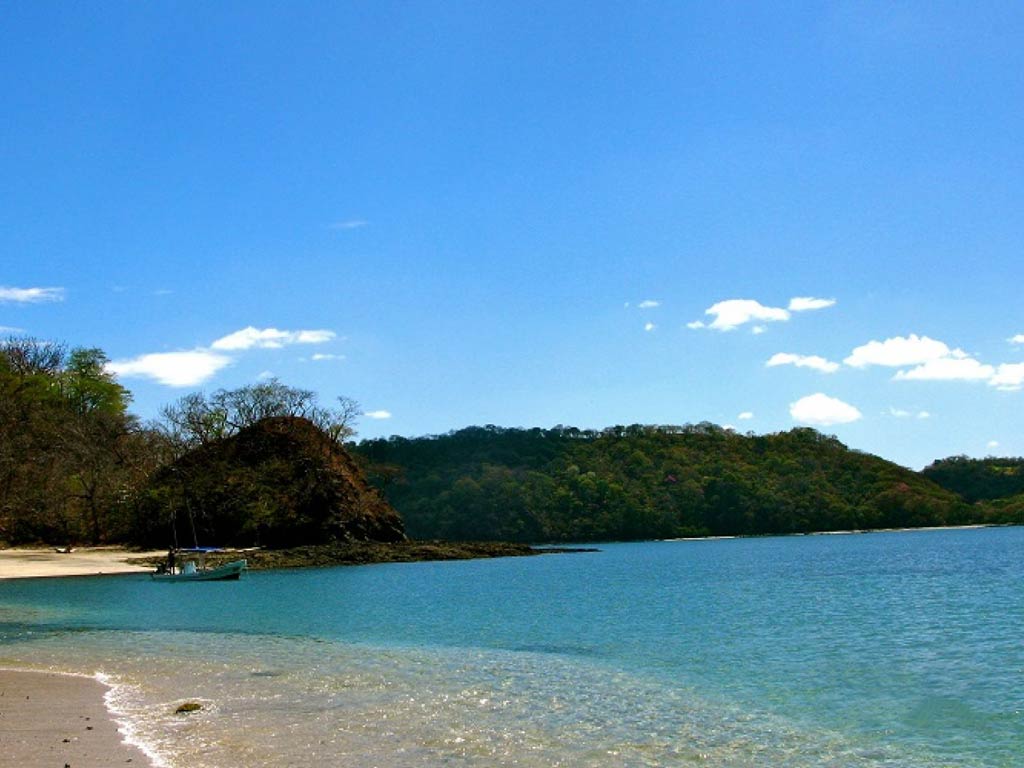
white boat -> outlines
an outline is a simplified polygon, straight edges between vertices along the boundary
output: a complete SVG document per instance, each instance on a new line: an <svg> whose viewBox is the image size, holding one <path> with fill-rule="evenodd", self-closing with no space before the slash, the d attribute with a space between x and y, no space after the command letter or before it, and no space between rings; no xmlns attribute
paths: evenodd
<svg viewBox="0 0 1024 768"><path fill-rule="evenodd" d="M238 580L247 566L247 561L243 559L212 568L207 568L205 561L207 553L221 551L211 548L189 550L179 550L180 554L189 553L197 555L198 562L194 560L185 561L180 569L175 571L159 570L151 576L152 580L173 582Z"/></svg>

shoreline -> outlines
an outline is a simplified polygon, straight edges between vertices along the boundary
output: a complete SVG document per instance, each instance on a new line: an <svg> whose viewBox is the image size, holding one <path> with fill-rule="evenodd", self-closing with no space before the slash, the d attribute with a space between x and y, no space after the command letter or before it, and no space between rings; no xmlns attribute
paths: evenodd
<svg viewBox="0 0 1024 768"><path fill-rule="evenodd" d="M600 545L614 542L562 544L556 543L530 545L506 542L460 542L412 540L398 543L358 542L310 545L277 550L256 549L238 550L227 549L208 558L211 567L243 557L249 561L249 570L273 570L290 568L321 567L531 556L549 554L598 552ZM72 577L153 573L156 565L166 560L166 550L138 551L119 546L81 547L69 553L58 552L54 547L14 548L0 549L0 582L10 579ZM1014 526L1006 523L977 523L958 525L759 534L679 537L649 540L665 542L693 542L782 537L861 535L866 534L966 530Z"/></svg>
<svg viewBox="0 0 1024 768"><path fill-rule="evenodd" d="M64 765L76 768L107 768L118 765L160 767L161 762L142 745L134 741L129 730L119 724L109 704L114 687L102 677L43 670L1 668L0 673L0 748L11 765Z"/></svg>

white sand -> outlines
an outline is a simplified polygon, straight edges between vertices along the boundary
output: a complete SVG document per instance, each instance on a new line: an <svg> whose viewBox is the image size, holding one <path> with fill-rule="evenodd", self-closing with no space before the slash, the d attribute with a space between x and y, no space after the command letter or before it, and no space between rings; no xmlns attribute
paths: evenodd
<svg viewBox="0 0 1024 768"><path fill-rule="evenodd" d="M39 577L77 576L107 574L152 572L152 567L131 562L140 558L165 556L165 551L134 552L118 547L79 548L68 554L56 553L53 548L43 549L0 549L0 579Z"/></svg>

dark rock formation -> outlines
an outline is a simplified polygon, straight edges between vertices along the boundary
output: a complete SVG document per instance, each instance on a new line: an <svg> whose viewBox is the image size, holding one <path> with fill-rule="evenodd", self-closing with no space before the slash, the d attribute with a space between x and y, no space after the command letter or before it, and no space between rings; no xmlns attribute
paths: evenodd
<svg viewBox="0 0 1024 768"><path fill-rule="evenodd" d="M350 454L312 423L296 416L265 419L231 437L203 445L156 473L138 499L136 525L138 543L163 547L176 540L180 546L193 546L193 527L200 545L288 547L305 544L360 541L396 542L405 540L404 525L398 514L369 486Z"/></svg>

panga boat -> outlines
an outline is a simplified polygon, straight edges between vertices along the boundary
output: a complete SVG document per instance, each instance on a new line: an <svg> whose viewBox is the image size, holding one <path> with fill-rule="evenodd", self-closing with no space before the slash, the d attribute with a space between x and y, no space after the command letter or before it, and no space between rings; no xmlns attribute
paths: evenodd
<svg viewBox="0 0 1024 768"><path fill-rule="evenodd" d="M193 549L177 550L178 555L195 554L198 560L188 560L184 562L179 570L171 572L165 570L152 574L151 579L158 581L171 581L175 582L198 581L215 581L238 580L247 566L247 561L243 559L212 568L207 568L205 561L207 553L223 551L215 548L199 548Z"/></svg>

